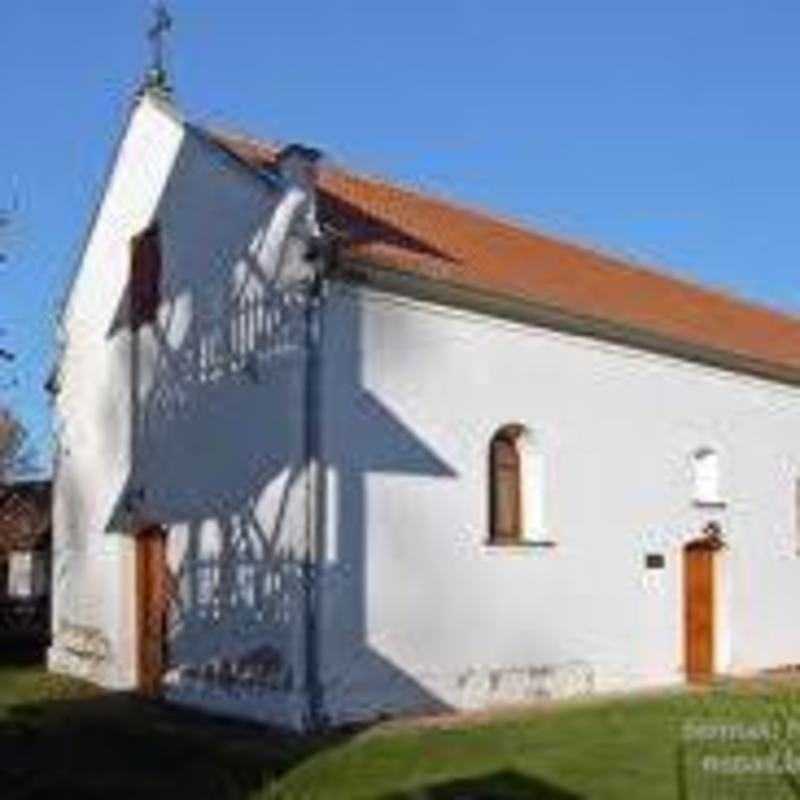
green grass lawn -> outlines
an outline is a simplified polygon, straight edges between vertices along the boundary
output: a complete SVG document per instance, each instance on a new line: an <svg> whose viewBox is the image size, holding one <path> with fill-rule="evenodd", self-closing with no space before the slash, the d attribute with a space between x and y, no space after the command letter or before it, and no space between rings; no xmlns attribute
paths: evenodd
<svg viewBox="0 0 800 800"><path fill-rule="evenodd" d="M800 791L793 775L722 775L702 770L703 757L745 755L750 758L788 749L795 752L800 770L800 694L788 684L727 686L697 694L679 694L573 703L530 711L501 714L488 721L463 721L440 726L405 723L304 738L214 719L119 694L103 693L83 683L47 675L42 668L0 658L0 752L0 799L7 800L110 798L365 798L623 798L681 798L800 798ZM778 724L771 741L700 741L702 723L740 725Z"/></svg>

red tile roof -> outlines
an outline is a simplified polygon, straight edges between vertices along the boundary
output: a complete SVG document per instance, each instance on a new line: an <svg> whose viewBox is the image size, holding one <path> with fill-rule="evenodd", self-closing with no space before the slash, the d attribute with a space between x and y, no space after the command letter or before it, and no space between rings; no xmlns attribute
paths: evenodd
<svg viewBox="0 0 800 800"><path fill-rule="evenodd" d="M345 253L381 267L421 275L428 279L504 297L527 301L561 314L615 326L680 346L731 356L752 371L800 383L800 319L739 299L734 296L617 259L396 185L322 165L318 175L319 203L322 216L347 233ZM276 146L241 137L213 134L217 143L257 170L275 164Z"/></svg>

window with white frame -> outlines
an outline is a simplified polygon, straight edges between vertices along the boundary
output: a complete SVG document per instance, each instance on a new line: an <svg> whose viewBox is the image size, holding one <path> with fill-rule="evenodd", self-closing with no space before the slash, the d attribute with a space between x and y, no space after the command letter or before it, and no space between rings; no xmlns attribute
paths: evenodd
<svg viewBox="0 0 800 800"><path fill-rule="evenodd" d="M721 478L719 453L710 447L702 447L695 451L692 457L693 489L693 498L695 503L702 504L719 504L723 502L721 492Z"/></svg>
<svg viewBox="0 0 800 800"><path fill-rule="evenodd" d="M549 544L544 535L543 492L544 475L542 455L539 445L531 431L517 422L500 427L492 437L489 448L489 542L493 544Z"/></svg>

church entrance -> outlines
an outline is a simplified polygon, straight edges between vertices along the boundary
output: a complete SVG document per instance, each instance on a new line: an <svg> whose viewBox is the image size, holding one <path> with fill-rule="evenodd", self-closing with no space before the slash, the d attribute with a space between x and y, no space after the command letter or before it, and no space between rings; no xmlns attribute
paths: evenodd
<svg viewBox="0 0 800 800"><path fill-rule="evenodd" d="M685 668L688 682L706 682L714 675L715 667L715 557L722 544L716 537L705 536L686 545L684 549L684 625L685 647Z"/></svg>
<svg viewBox="0 0 800 800"><path fill-rule="evenodd" d="M166 636L168 601L168 577L166 555L166 532L161 526L152 526L140 531L136 537L136 599L138 654L138 690L149 698L158 695L166 662Z"/></svg>

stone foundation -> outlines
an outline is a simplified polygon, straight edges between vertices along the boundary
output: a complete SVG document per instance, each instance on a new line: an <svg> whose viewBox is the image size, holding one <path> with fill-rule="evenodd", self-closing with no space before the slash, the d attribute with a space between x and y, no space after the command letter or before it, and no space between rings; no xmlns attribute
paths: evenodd
<svg viewBox="0 0 800 800"><path fill-rule="evenodd" d="M61 623L54 635L53 642L47 653L47 666L50 671L71 676L92 682L108 688L129 688L116 686L116 682L112 677L113 668L112 649L109 641L99 629L83 626Z"/></svg>
<svg viewBox="0 0 800 800"><path fill-rule="evenodd" d="M479 668L467 670L456 677L459 697L458 707L471 710L490 706L512 704L523 704L545 699L568 698L592 694L595 690L595 677L593 668L586 663L577 662L560 665L543 665L497 668Z"/></svg>

